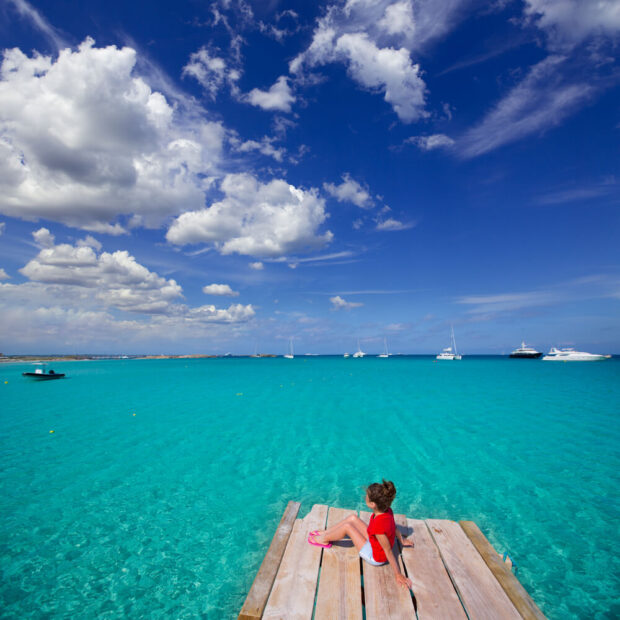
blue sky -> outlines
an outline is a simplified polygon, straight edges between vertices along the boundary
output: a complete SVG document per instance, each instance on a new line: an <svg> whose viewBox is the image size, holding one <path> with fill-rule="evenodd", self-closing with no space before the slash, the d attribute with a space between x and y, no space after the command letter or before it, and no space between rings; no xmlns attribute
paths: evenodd
<svg viewBox="0 0 620 620"><path fill-rule="evenodd" d="M460 0L354 0L318 3L236 0L157 2L76 2L5 0L0 4L0 35L3 50L0 91L0 344L2 352L209 353L285 352L291 337L298 352L337 353L355 350L358 338L366 352L380 352L385 337L392 352L433 353L447 345L452 324L462 353L507 353L524 339L542 349L565 345L603 353L620 351L619 161L620 8L615 1L538 0L483 2Z"/></svg>

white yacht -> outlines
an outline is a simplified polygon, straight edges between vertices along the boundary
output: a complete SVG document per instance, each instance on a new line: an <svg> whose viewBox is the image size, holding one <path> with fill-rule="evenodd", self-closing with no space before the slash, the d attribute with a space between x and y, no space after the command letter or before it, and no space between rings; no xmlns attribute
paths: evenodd
<svg viewBox="0 0 620 620"><path fill-rule="evenodd" d="M524 342L522 342L520 347L511 352L510 355L511 358L518 358L537 359L542 356L542 352L538 351Z"/></svg>
<svg viewBox="0 0 620 620"><path fill-rule="evenodd" d="M352 357L355 358L363 358L365 355L365 353L361 351L359 340L358 341L358 350L354 353Z"/></svg>
<svg viewBox="0 0 620 620"><path fill-rule="evenodd" d="M388 351L387 342L387 341L384 337L384 352L378 355L377 357L380 358L388 358L390 355Z"/></svg>
<svg viewBox="0 0 620 620"><path fill-rule="evenodd" d="M288 359L292 359L294 358L293 341L293 337L289 338L289 352L283 356L284 358Z"/></svg>
<svg viewBox="0 0 620 620"><path fill-rule="evenodd" d="M611 355L593 354L585 352L576 351L571 348L565 348L560 350L554 347L552 347L547 355L542 358L543 361L600 361L611 358Z"/></svg>
<svg viewBox="0 0 620 620"><path fill-rule="evenodd" d="M346 353L342 356L345 358L349 358L350 356L350 354L348 353Z"/></svg>
<svg viewBox="0 0 620 620"><path fill-rule="evenodd" d="M436 360L461 360L462 356L458 354L455 340L453 326L451 329L451 346L444 348L440 354L436 356Z"/></svg>

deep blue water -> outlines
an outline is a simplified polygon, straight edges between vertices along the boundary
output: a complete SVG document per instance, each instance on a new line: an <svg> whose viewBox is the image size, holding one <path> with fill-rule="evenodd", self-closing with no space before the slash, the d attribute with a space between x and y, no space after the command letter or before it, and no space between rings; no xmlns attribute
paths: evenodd
<svg viewBox="0 0 620 620"><path fill-rule="evenodd" d="M409 516L475 520L498 551L508 551L518 564L518 576L548 618L620 618L619 504L620 440L620 361L563 364L501 358L465 358L460 362L435 362L429 357L363 358L298 357L293 359L126 360L55 363L54 370L68 373L68 379L38 383L21 377L27 364L0 365L0 617L236 618L288 499L302 501L302 515L315 503L361 509L365 485L384 477L395 481L398 492L393 509Z"/></svg>

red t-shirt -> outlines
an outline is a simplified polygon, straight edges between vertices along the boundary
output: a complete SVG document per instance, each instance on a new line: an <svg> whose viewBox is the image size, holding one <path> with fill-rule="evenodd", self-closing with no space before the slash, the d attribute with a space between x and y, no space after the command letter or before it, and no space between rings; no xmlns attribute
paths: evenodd
<svg viewBox="0 0 620 620"><path fill-rule="evenodd" d="M386 555L384 551L376 537L377 534L383 534L387 536L391 547L393 547L395 539L396 529L393 513L390 507L386 512L376 516L372 514L367 531L372 550L373 559L377 562L383 562L387 561Z"/></svg>

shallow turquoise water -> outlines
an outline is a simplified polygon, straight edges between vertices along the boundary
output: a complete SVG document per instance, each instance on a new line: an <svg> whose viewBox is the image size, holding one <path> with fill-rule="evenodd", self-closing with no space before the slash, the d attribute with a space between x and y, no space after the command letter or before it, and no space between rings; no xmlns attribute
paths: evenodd
<svg viewBox="0 0 620 620"><path fill-rule="evenodd" d="M618 543L620 447L620 360L587 364L558 364L500 358L466 358L460 363L434 363L431 358L352 359L299 357L294 359L140 360L56 363L55 370L70 375L66 380L38 383L20 377L27 365L0 365L0 571L0 615L5 618L44 617L235 618L289 498L301 501L303 514L315 503L362 509L364 486L384 476L394 481L399 491L393 508L410 516L475 520L499 552L508 550L519 566L518 576L548 618L614 618L620 616Z"/></svg>

